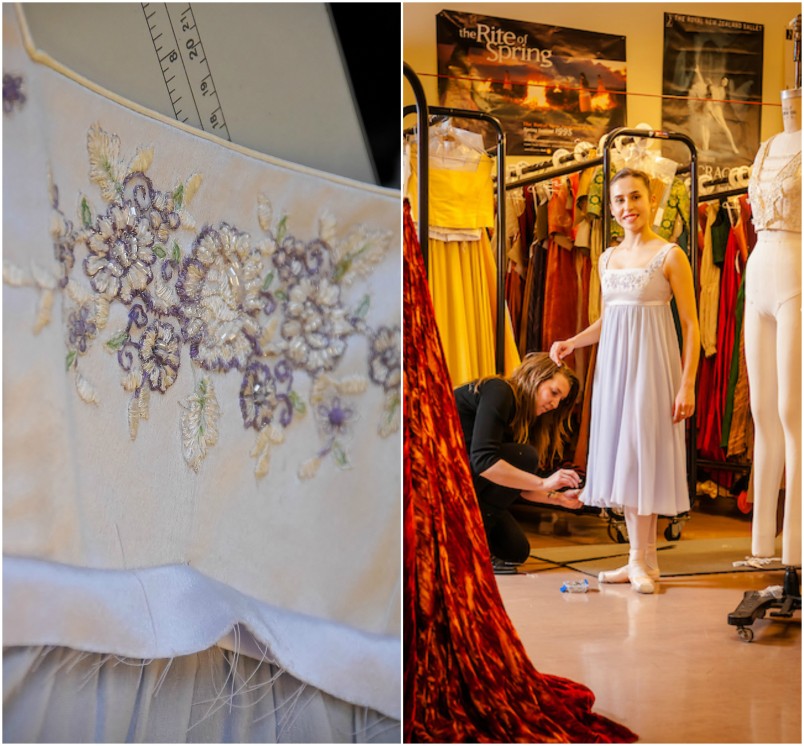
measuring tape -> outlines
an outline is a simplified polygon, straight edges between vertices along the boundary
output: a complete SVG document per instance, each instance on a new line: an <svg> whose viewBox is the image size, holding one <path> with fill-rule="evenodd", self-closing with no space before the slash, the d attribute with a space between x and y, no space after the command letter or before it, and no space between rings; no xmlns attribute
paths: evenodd
<svg viewBox="0 0 804 746"><path fill-rule="evenodd" d="M142 3L142 7L160 65L176 119L231 141L228 129L190 4Z"/></svg>

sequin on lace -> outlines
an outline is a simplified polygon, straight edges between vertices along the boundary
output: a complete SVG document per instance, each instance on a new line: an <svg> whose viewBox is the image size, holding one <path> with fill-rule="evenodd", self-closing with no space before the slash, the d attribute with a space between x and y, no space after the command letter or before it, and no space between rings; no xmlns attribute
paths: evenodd
<svg viewBox="0 0 804 746"><path fill-rule="evenodd" d="M3 78L3 108L4 114L11 114L15 107L21 109L26 101L26 97L23 91L23 78L19 75L4 73Z"/></svg>
<svg viewBox="0 0 804 746"><path fill-rule="evenodd" d="M262 194L255 198L255 235L224 220L196 231L196 221L188 209L204 178L196 173L168 189L159 188L146 173L155 155L152 148L140 148L129 161L122 157L120 139L95 124L88 132L89 177L104 201L98 210L89 196L79 195L77 221L69 220L60 207L58 187L50 180L51 237L58 270L48 276L5 265L4 278L8 284L35 286L42 294L62 291L67 370L74 376L78 396L87 403L100 403L85 356L94 345L103 344L117 362L123 388L130 396L127 412L131 438L136 439L141 422L148 418L152 393L163 394L175 385L189 357L195 380L191 394L181 401L180 423L185 461L196 472L218 439L219 406L215 387L221 375L239 376L239 407L244 428L257 433L252 455L257 477L267 474L271 451L284 442L284 431L300 418L312 417L320 442L310 444L310 458L297 468L300 478L312 477L327 456L343 469L349 466L348 442L359 420L360 396L372 386L382 389L385 407L374 427L382 437L399 430L401 370L399 326L370 327L366 320L372 299L369 293L346 296L345 287L371 275L372 268L388 254L391 234L357 225L341 236L335 217L326 212L320 219L320 235L306 242L290 233L290 215L274 215L270 200ZM362 336L369 351L364 374L339 376L338 367L349 345ZM114 303L127 307L127 322L119 329L108 329L109 310Z"/></svg>

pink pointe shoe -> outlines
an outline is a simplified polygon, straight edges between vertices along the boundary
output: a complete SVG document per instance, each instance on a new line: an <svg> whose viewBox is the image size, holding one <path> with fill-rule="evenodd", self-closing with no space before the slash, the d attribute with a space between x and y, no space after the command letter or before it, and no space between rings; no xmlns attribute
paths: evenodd
<svg viewBox="0 0 804 746"><path fill-rule="evenodd" d="M650 574L650 570L644 565L640 563L632 563L629 567L629 578L633 589L639 593L646 594L653 594L655 591L655 584L653 579Z"/></svg>
<svg viewBox="0 0 804 746"><path fill-rule="evenodd" d="M661 572L657 569L651 569L640 563L629 563L615 570L599 572L598 581L601 583L624 583L631 582L633 586L635 578L644 578L652 583L659 580ZM648 590L648 584L641 580L638 585L645 588L645 591L635 587L639 592L649 593L653 593L654 589Z"/></svg>

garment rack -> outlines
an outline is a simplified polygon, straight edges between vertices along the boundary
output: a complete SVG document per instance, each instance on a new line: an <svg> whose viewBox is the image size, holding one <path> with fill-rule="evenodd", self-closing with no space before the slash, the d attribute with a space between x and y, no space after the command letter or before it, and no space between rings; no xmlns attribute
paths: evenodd
<svg viewBox="0 0 804 746"><path fill-rule="evenodd" d="M497 374L504 374L505 370L505 275L504 271L506 230L505 199L497 198L496 203L496 219L497 223L496 236L497 294L495 340L495 366ZM502 125L498 119L484 112L446 107L428 106L422 97L423 105L408 106L402 111L405 116L418 111L419 118L426 120L432 115L481 121L491 124L496 134L496 162L498 183L504 183L505 175L505 135ZM426 131L420 128L417 134L418 150L419 203L420 215L420 236L422 231L421 220L421 206L429 197L427 189L429 163L422 169L422 153L429 150L429 140L423 140L422 133ZM405 75L415 75L412 70Z"/></svg>
<svg viewBox="0 0 804 746"><path fill-rule="evenodd" d="M414 107L417 114L417 133L418 143L417 170L419 197L418 201L419 221L418 236L423 257L425 273L428 267L429 227L429 196L428 192L429 154L429 148L421 148L421 142L429 142L429 126L426 97L422 84L415 72L407 63L403 63L403 73L413 90L416 102Z"/></svg>
<svg viewBox="0 0 804 746"><path fill-rule="evenodd" d="M692 219L697 213L698 196L697 173L697 149L690 137L682 133L639 129L617 128L606 135L603 140L603 152L601 156L584 160L564 167L552 168L539 168L540 164L533 168L536 172L528 176L509 181L505 185L505 190L512 189L585 170L599 165L603 167L604 174L609 174L611 167L610 149L615 140L621 138L628 143L640 138L647 138L681 142L688 147L690 155L690 166L679 169L677 173L689 171L691 175L690 184L690 214L689 219L690 231L688 253L694 280L695 295L698 299L699 291L696 268L697 260L697 230ZM696 447L697 427L694 417L688 423L687 455L688 490L693 503L697 492L697 451ZM608 245L610 237L610 212L604 208L603 217L604 244ZM608 179L603 178L602 204L607 206L609 187Z"/></svg>
<svg viewBox="0 0 804 746"><path fill-rule="evenodd" d="M703 468L713 472L730 472L739 473L750 472L752 467L751 462L723 462L710 459L698 459L697 464ZM743 186L704 195L699 198L699 203L713 201L746 194L748 190L747 186ZM727 179L719 179L710 183L714 184L729 183Z"/></svg>

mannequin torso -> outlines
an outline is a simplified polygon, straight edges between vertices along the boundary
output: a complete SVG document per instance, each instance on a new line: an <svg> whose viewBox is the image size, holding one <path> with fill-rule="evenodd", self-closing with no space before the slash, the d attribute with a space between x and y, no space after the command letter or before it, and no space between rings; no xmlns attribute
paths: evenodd
<svg viewBox="0 0 804 746"><path fill-rule="evenodd" d="M801 89L783 91L782 100L783 131L775 135L761 145L753 166L749 187L749 196L753 212L753 221L757 231L786 231L801 234Z"/></svg>

